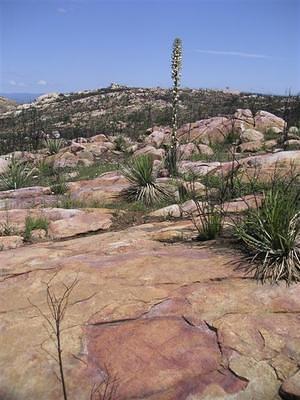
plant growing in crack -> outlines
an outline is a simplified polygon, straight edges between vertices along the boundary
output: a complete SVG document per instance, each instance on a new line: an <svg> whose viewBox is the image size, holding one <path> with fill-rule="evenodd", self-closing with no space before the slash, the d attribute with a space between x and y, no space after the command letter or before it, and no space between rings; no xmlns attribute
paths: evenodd
<svg viewBox="0 0 300 400"><path fill-rule="evenodd" d="M64 400L68 399L62 354L63 350L61 341L62 331L62 326L69 304L69 298L75 287L78 283L78 279L76 277L69 286L63 282L63 290L61 294L56 293L51 285L51 283L57 274L54 275L46 284L46 297L49 314L47 315L40 307L33 303L28 299L29 303L35 308L42 317L46 323L45 327L48 333L49 337L54 343L56 350L56 355L49 353L42 345L43 350L57 363L59 370L59 375L56 375L61 384L62 391Z"/></svg>
<svg viewBox="0 0 300 400"><path fill-rule="evenodd" d="M59 373L55 373L61 385L63 399L68 400L67 382L64 369L64 363L62 355L63 351L62 344L62 332L69 328L63 328L63 322L69 307L79 302L83 301L82 299L72 303L69 301L72 293L79 281L78 281L77 277L69 284L62 283L63 289L59 295L54 289L52 283L58 273L55 273L48 282L44 282L46 286L46 298L48 313L35 304L28 298L29 303L35 308L46 323L44 326L50 339L54 344L56 351L54 354L47 350L44 346L45 341L41 345L42 350L44 351L54 360L58 367ZM104 367L104 371L100 371L99 375L101 376L100 383L94 384L91 389L90 393L89 400L117 400L117 393L119 385L117 377L111 374L106 365Z"/></svg>

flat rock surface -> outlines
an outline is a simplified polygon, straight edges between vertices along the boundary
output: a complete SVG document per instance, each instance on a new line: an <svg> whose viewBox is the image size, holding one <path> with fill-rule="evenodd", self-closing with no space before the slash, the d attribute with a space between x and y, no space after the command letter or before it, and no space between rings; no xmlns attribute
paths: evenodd
<svg viewBox="0 0 300 400"><path fill-rule="evenodd" d="M73 209L51 208L38 208L34 209L17 209L2 211L0 211L0 224L3 223L9 224L16 232L23 233L25 229L25 222L27 217L30 216L34 218L42 218L47 220L49 224L48 233L49 237L53 239L67 238L81 234L103 230L105 230L111 227L113 220L113 215L112 210L96 208L97 209Z"/></svg>
<svg viewBox="0 0 300 400"><path fill-rule="evenodd" d="M300 359L300 285L260 285L236 268L237 252L211 242L204 245L191 243L168 244L153 240L191 229L188 222L175 222L151 223L116 232L111 232L60 242L48 242L0 252L0 328L1 332L0 377L0 400L23 399L55 400L62 397L60 385L55 374L59 372L56 363L52 357L55 353L55 347L45 328L46 322L38 310L48 317L45 282L51 281L51 288L58 295L77 278L78 282L70 296L68 309L62 324L62 352L69 399L88 400L93 386L103 380L105 368L117 382L118 399L184 400L220 399L233 400L279 400L278 392L282 382L296 373Z"/></svg>

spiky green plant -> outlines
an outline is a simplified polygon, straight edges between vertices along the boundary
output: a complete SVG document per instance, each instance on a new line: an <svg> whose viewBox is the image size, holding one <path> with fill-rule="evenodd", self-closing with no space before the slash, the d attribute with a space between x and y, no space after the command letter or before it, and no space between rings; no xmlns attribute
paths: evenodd
<svg viewBox="0 0 300 400"><path fill-rule="evenodd" d="M56 154L58 153L63 146L64 143L62 139L53 139L49 138L44 141L44 144L48 151L51 155Z"/></svg>
<svg viewBox="0 0 300 400"><path fill-rule="evenodd" d="M1 190L12 190L28 186L30 182L33 171L32 169L28 168L28 166L23 164L18 161L13 157L6 171L0 174L0 186Z"/></svg>
<svg viewBox="0 0 300 400"><path fill-rule="evenodd" d="M156 182L153 172L153 159L148 155L143 155L136 158L132 159L130 164L128 164L121 169L123 173L130 183L130 186L121 192L121 196L130 202L139 201L148 206L149 206L170 198L170 192L162 185Z"/></svg>
<svg viewBox="0 0 300 400"><path fill-rule="evenodd" d="M196 199L193 199L196 209L195 213L191 212L190 216L193 223L198 232L197 240L203 241L215 239L220 235L223 226L224 214L221 207L209 201L207 202L202 202Z"/></svg>
<svg viewBox="0 0 300 400"><path fill-rule="evenodd" d="M171 143L169 147L168 151L166 155L166 167L169 171L171 176L177 176L178 172L178 168L177 163L178 160L177 143L178 113L179 90L180 84L182 61L182 43L180 38L176 38L173 43L172 55L171 66L172 72L173 88L172 92L173 96L172 103L172 126Z"/></svg>
<svg viewBox="0 0 300 400"><path fill-rule="evenodd" d="M34 217L30 215L26 217L25 224L24 239L26 240L30 240L33 229L34 230L40 229L45 231L47 234L49 226L49 222L48 219L42 216L38 217Z"/></svg>
<svg viewBox="0 0 300 400"><path fill-rule="evenodd" d="M295 281L300 281L300 220L299 191L295 190L291 187L287 190L279 187L275 187L265 192L263 202L260 208L248 211L244 219L235 223L235 231L236 235L242 242L250 258L251 263L248 269L250 272L254 272L254 277L263 282L269 280L273 283L284 280L289 284Z"/></svg>

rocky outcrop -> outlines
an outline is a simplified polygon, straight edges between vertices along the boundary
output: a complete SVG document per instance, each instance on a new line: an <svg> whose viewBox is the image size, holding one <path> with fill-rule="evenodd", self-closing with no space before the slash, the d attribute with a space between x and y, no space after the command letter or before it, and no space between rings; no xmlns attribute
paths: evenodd
<svg viewBox="0 0 300 400"><path fill-rule="evenodd" d="M55 400L61 397L61 387L55 375L57 364L49 354L55 354L55 346L43 326L45 322L36 307L48 316L45 282L51 281L51 286L58 296L65 289L62 284L70 284L77 278L78 282L71 295L63 323L62 341L64 366L69 398L84 399L89 398L92 386L102 382L106 369L117 381L118 398L131 398L165 400L195 399L200 400L257 399L277 399L282 380L287 380L297 372L300 354L299 315L300 286L280 284L275 286L259 285L235 268L236 256L227 247L220 247L161 243L152 239L172 237L185 232L188 224L181 221L142 225L119 232L113 232L61 242L37 244L17 249L0 252L1 277L0 281L1 343L0 367L1 371L1 398L19 397L23 400L40 399Z"/></svg>
<svg viewBox="0 0 300 400"><path fill-rule="evenodd" d="M57 201L56 196L53 196L49 187L35 186L36 187L21 188L21 189L5 191L0 191L0 210L12 209L27 208L31 208L48 205L53 205Z"/></svg>
<svg viewBox="0 0 300 400"><path fill-rule="evenodd" d="M242 143L258 141L262 141L264 139L264 135L260 132L254 129L247 129L243 131L240 136L240 139Z"/></svg>
<svg viewBox="0 0 300 400"><path fill-rule="evenodd" d="M111 210L103 209L72 209L50 208L34 209L17 209L0 211L0 224L6 222L13 230L19 234L23 234L25 229L25 222L27 217L38 218L42 218L49 222L47 236L52 239L57 239L66 238L88 233L106 230L112 226L113 214Z"/></svg>
<svg viewBox="0 0 300 400"><path fill-rule="evenodd" d="M255 129L260 130L258 131L264 132L273 127L278 128L283 131L285 127L285 122L284 120L269 112L265 111L258 111L255 116L254 120L255 124L254 122Z"/></svg>
<svg viewBox="0 0 300 400"><path fill-rule="evenodd" d="M99 177L91 180L85 180L76 182L72 182L68 184L69 192L72 199L86 203L88 205L92 205L93 202L96 202L104 204L115 200L117 196L121 193L121 191L129 186L127 179L120 173L116 171L103 174Z"/></svg>
<svg viewBox="0 0 300 400"><path fill-rule="evenodd" d="M156 149L155 147L148 145L134 152L134 157L138 157L142 155L148 155L154 160L161 160L163 159L165 155L165 151L162 149Z"/></svg>

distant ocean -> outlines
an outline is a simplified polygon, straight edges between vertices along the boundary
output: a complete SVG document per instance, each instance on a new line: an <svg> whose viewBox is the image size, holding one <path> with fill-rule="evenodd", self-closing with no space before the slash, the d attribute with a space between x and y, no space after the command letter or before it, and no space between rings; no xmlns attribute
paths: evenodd
<svg viewBox="0 0 300 400"><path fill-rule="evenodd" d="M38 97L44 93L0 93L0 96L2 96L11 100L13 100L20 104L29 103L30 103L36 99Z"/></svg>

